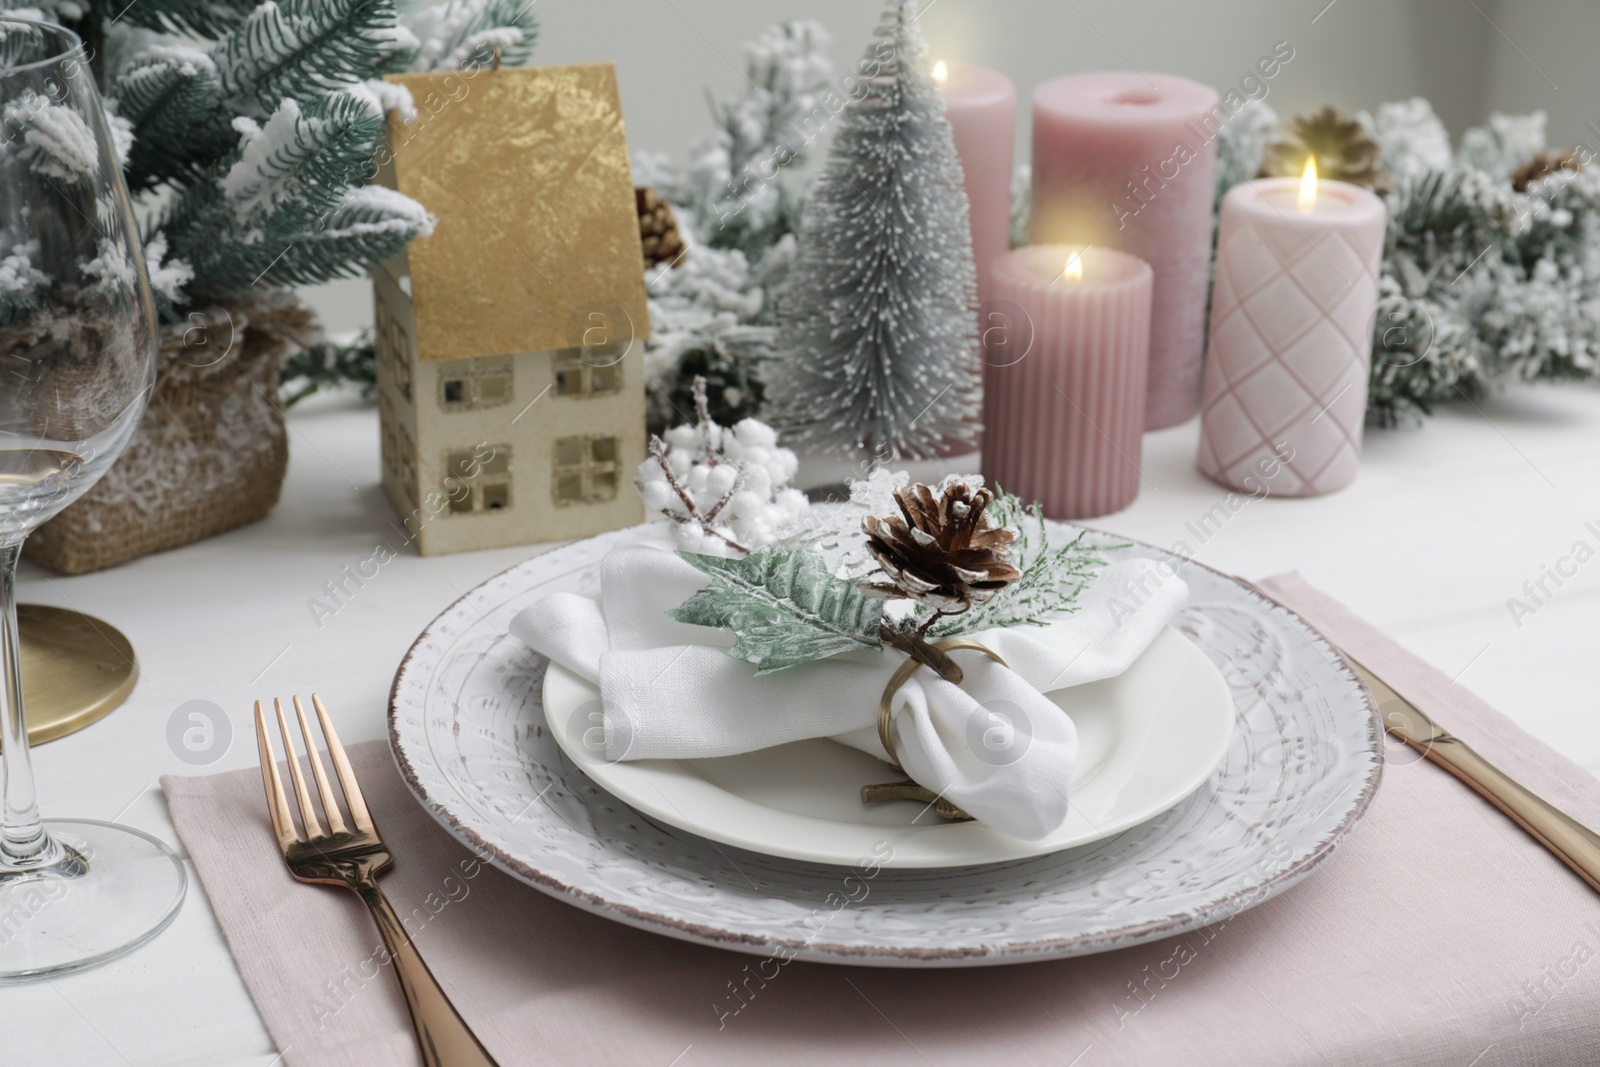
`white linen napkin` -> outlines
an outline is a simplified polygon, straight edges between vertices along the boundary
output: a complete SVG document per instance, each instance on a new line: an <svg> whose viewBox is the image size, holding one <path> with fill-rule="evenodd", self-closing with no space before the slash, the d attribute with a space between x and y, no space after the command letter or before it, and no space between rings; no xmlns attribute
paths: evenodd
<svg viewBox="0 0 1600 1067"><path fill-rule="evenodd" d="M531 648L600 686L608 759L716 757L752 751L801 739L828 737L886 759L875 728L880 695L905 655L896 650L851 653L757 677L754 665L728 656L729 632L677 622L666 614L708 583L709 577L660 544L616 548L601 561L601 599L557 592L517 614L510 631ZM901 765L910 777L1000 832L1031 841L1045 837L1063 825L1079 742L1072 721L1043 694L1119 674L1129 667L1187 602L1187 586L1149 559L1114 562L1080 595L1078 611L1045 625L994 629L965 635L998 653L1006 667L973 652L954 652L966 675L959 687L922 668L895 695L890 729Z"/></svg>

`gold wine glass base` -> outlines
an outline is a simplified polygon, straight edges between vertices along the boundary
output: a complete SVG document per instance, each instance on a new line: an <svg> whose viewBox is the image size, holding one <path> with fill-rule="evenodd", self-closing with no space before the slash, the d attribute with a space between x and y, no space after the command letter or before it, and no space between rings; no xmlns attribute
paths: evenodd
<svg viewBox="0 0 1600 1067"><path fill-rule="evenodd" d="M121 632L100 619L57 607L23 604L17 607L24 693L29 741L34 746L69 734L98 721L125 701L137 682L136 658L132 646Z"/></svg>

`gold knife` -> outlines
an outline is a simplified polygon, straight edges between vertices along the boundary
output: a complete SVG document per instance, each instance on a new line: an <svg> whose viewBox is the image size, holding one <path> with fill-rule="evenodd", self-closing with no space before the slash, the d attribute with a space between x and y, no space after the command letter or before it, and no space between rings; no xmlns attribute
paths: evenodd
<svg viewBox="0 0 1600 1067"><path fill-rule="evenodd" d="M1503 812L1573 870L1594 890L1600 891L1600 836L1509 777L1399 694L1369 670L1352 659L1379 705L1386 729L1451 773Z"/></svg>

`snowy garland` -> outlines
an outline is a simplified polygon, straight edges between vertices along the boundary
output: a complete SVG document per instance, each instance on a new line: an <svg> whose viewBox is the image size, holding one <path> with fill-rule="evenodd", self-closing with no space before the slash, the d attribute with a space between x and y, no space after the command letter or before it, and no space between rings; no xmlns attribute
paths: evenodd
<svg viewBox="0 0 1600 1067"><path fill-rule="evenodd" d="M1597 153L1585 144L1573 149L1578 169L1558 168L1515 189L1512 173L1548 149L1543 111L1524 116L1493 115L1485 126L1467 131L1453 152L1448 134L1426 100L1415 98L1356 115L1393 179L1374 333L1368 419L1387 426L1428 414L1435 404L1462 397L1475 399L1498 382L1593 378L1600 373L1600 172L1588 165ZM1254 103L1224 128L1219 139L1218 202L1229 187L1251 177L1281 123L1266 104Z"/></svg>
<svg viewBox="0 0 1600 1067"><path fill-rule="evenodd" d="M766 398L761 366L773 356L776 339L774 297L794 260L800 200L794 175L807 160L812 143L833 113L835 87L826 31L815 21L789 21L773 26L745 47L745 77L739 93L713 102L714 133L691 146L688 161L680 166L660 154L637 153L634 160L635 184L652 187L673 206L687 250L677 265L656 267L646 276L653 336L646 348L650 429L657 434L689 417L693 379L705 377L712 416L727 424L761 412Z"/></svg>

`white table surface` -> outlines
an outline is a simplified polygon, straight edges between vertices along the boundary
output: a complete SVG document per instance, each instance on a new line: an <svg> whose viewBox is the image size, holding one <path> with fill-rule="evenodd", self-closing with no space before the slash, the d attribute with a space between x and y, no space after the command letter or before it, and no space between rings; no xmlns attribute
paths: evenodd
<svg viewBox="0 0 1600 1067"><path fill-rule="evenodd" d="M1589 560L1519 627L1506 602L1581 541L1600 551L1600 388L1517 388L1482 404L1443 411L1423 428L1369 433L1362 475L1346 492L1313 500L1266 499L1246 503L1202 539L1194 532L1227 494L1194 471L1197 422L1146 436L1144 491L1133 507L1093 524L1167 547L1184 541L1199 561L1252 578L1295 569L1572 759L1600 774L1600 558ZM406 551L319 626L307 603L348 564L353 568L385 541L399 546L394 514L379 489L377 414L351 399L317 399L296 411L291 430L292 460L282 502L265 521L218 538L98 574L65 579L28 567L19 582L23 600L79 609L115 622L136 646L143 673L129 704L83 732L34 750L44 814L120 820L178 844L157 780L164 773L203 773L255 765L251 700L317 689L326 698L346 743L383 737L386 696L394 670L416 633L457 596L534 551L520 548L424 559ZM24 986L0 987L0 1060L6 1064L269 1065L278 1057L233 965L203 892L195 884L174 925L146 948L98 970ZM231 745L209 767L191 768L168 748L167 722L178 705L198 698L225 708L233 733Z"/></svg>

